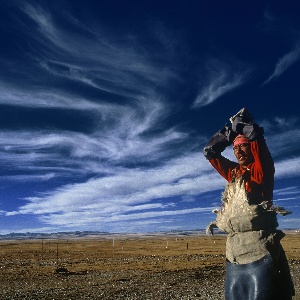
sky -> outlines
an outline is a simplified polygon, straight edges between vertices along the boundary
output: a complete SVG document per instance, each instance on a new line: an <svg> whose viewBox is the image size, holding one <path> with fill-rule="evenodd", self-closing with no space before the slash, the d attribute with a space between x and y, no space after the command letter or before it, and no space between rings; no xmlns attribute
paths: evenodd
<svg viewBox="0 0 300 300"><path fill-rule="evenodd" d="M219 1L213 0L165 1L27 0L3 0L0 9L0 31L1 37L0 68L0 234L15 232L49 233L67 231L95 231L126 233L204 229L215 217L211 210L219 207L226 182L212 167L201 151L211 136L229 122L229 118L244 107L249 109L257 123L264 128L267 143L275 163L274 204L292 210L293 214L278 218L281 229L300 228L299 198L300 194L300 121L299 107L300 91L300 3L296 1ZM234 161L232 149L226 149L223 154Z"/></svg>

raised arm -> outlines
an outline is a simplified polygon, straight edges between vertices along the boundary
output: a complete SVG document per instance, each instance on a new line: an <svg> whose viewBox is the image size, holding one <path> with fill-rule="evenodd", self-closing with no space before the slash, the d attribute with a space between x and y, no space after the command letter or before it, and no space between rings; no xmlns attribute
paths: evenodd
<svg viewBox="0 0 300 300"><path fill-rule="evenodd" d="M232 130L239 134L243 135L247 138L250 143L251 151L254 159L253 163L249 166L251 174L251 181L263 186L264 195L263 196L266 201L271 201L273 196L274 180L274 175L275 171L274 164L272 157L266 143L264 136L264 129L254 122L252 117L247 109L242 109L238 114L231 118L232 124Z"/></svg>
<svg viewBox="0 0 300 300"><path fill-rule="evenodd" d="M203 150L203 153L206 158L219 173L223 177L228 181L232 180L231 179L231 170L237 166L238 166L238 163L231 161L220 154L226 149L226 147L231 145L234 139L238 135L226 124L224 128L217 132L211 137L209 141L205 146Z"/></svg>
<svg viewBox="0 0 300 300"><path fill-rule="evenodd" d="M265 141L263 134L264 132L262 127L253 122L253 117L247 109L244 108L229 120L232 122L232 128L226 124L224 128L214 134L204 148L203 153L212 165L219 173L223 177L229 182L232 180L232 170L238 168L239 164L228 159L221 155L225 148L231 145L236 137L239 135L243 135L250 144L253 160L249 166L251 173L251 180L259 184L263 184L266 186L266 190L270 192L266 192L268 200L272 199L271 192L273 189L274 181L274 163Z"/></svg>

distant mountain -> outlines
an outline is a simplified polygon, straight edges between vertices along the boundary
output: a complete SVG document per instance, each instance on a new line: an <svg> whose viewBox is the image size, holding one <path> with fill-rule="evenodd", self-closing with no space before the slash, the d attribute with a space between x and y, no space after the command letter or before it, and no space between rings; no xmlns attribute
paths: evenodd
<svg viewBox="0 0 300 300"><path fill-rule="evenodd" d="M83 238L92 238L101 237L105 238L109 237L126 236L162 236L166 235L177 236L187 236L194 235L205 234L205 230L197 229L199 230L182 230L184 231L177 230L165 232L161 231L160 232L138 233L114 233L95 231L82 231L68 232L46 233L29 233L31 232L23 233L12 233L0 235L0 240L9 240L13 239L14 240L19 239L17 240L28 239L60 239Z"/></svg>
<svg viewBox="0 0 300 300"><path fill-rule="evenodd" d="M206 229L197 229L195 230L179 230L165 231L142 233L114 233L95 231L82 231L68 232L46 233L29 233L31 232L23 233L11 233L3 235L0 235L0 240L15 240L38 239L58 239L95 238L101 238L134 237L143 237L166 236L189 236L206 235ZM300 233L300 229L285 229L284 232L289 233ZM217 230L216 230L214 234L225 234Z"/></svg>

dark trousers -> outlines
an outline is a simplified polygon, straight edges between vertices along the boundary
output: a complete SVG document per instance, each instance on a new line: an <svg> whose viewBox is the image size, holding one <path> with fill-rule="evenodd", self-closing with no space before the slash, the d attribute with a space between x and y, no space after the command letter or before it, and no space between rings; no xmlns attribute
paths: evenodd
<svg viewBox="0 0 300 300"><path fill-rule="evenodd" d="M226 300L285 300L292 299L291 294L287 294L287 292L283 290L281 275L277 268L275 268L271 255L266 255L266 256L257 261L247 264L234 264L227 261L226 264L225 297Z"/></svg>

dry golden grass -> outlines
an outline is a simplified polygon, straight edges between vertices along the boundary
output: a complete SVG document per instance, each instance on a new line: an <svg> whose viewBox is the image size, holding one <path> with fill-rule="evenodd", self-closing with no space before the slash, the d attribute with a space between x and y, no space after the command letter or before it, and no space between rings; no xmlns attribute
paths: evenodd
<svg viewBox="0 0 300 300"><path fill-rule="evenodd" d="M36 240L4 241L0 242L0 257L17 266L21 265L26 266L30 265L40 269L46 272L53 271L53 266L68 266L75 272L85 270L101 270L126 268L141 269L155 269L157 266L157 262L153 265L148 265L140 262L141 258L145 258L166 257L158 263L165 268L174 270L183 269L222 263L225 247L225 237L217 235L213 237L202 236L184 237L139 236L127 237L119 237L83 239ZM182 259L174 260L171 265L166 258L186 256L192 256L198 254L205 256L200 266L199 263L192 260L182 263ZM131 263L123 264L126 259ZM140 260L134 261L138 256ZM122 259L122 263L117 262Z"/></svg>
<svg viewBox="0 0 300 300"><path fill-rule="evenodd" d="M93 283L95 291L101 291L102 299L119 299L117 295L107 294L106 289L114 289L126 280L130 280L131 284L127 289L128 294L134 293L129 289L133 286L132 282L140 282L144 276L153 276L157 274L168 273L168 277L185 272L190 272L190 276L198 276L197 280L202 280L201 269L208 276L213 276L222 282L224 273L226 235L216 235L212 237L200 235L195 236L115 236L78 239L40 240L28 240L0 241L0 287L5 295L4 299L23 299L28 296L26 299L59 299L63 292L72 299L71 295L76 292L70 288L71 281L66 285L61 276L73 277L76 282L77 293L83 293L87 283L84 276L89 277L89 284ZM282 243L290 264L299 264L300 254L300 240L298 234L287 234ZM106 281L100 280L99 274L106 274L110 279ZM120 296L120 299L143 299L129 296L125 298ZM88 299L101 299L96 296ZM298 291L298 281L295 287ZM161 279L164 283L167 279ZM196 299L202 299L199 295ZM120 291L121 287L115 291Z"/></svg>

